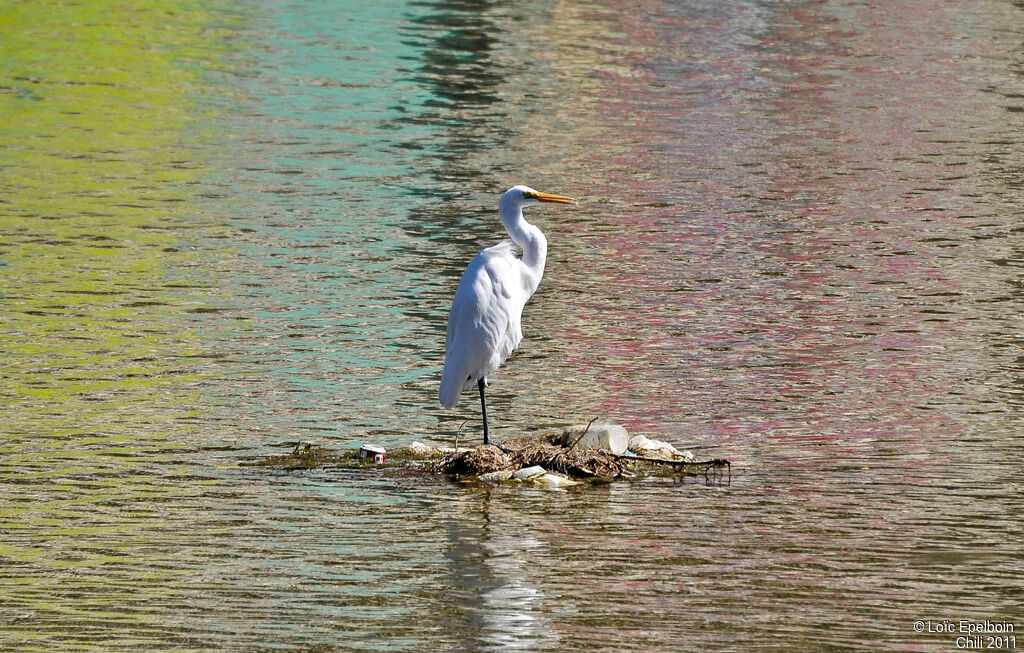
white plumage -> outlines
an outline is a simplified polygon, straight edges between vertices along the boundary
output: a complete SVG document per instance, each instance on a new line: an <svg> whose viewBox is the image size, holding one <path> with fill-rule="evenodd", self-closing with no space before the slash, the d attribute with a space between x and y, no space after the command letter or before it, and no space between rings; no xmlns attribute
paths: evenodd
<svg viewBox="0 0 1024 653"><path fill-rule="evenodd" d="M540 229L526 221L522 213L522 207L542 202L575 203L572 198L540 192L525 186L515 186L504 193L499 202L501 220L511 239L483 249L469 264L455 293L448 321L445 363L439 393L440 403L447 408L455 408L463 390L476 382L479 389L484 427L484 441L488 443L488 429L484 388L487 383L487 375L500 367L522 341L521 317L524 306L536 290L543 275L546 258L547 241ZM524 251L521 259L515 256L516 244Z"/></svg>

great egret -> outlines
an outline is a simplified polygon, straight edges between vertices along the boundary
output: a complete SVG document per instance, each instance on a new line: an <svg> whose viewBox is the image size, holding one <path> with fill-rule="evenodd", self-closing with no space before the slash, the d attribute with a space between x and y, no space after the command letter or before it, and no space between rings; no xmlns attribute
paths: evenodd
<svg viewBox="0 0 1024 653"><path fill-rule="evenodd" d="M483 422L484 444L489 442L485 392L488 374L498 369L522 341L521 319L523 308L538 287L544 271L548 243L540 229L525 220L522 211L523 207L545 202L575 205L575 200L569 197L536 191L530 187L518 185L505 192L499 200L500 219L511 239L483 249L469 264L457 288L448 319L446 353L439 394L440 404L449 409L456 407L463 390L475 381L479 391ZM521 258L515 257L515 244L524 250Z"/></svg>

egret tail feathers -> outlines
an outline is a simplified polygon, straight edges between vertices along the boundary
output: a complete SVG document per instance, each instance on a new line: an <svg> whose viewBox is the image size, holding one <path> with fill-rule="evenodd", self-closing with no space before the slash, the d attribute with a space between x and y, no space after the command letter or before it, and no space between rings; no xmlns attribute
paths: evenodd
<svg viewBox="0 0 1024 653"><path fill-rule="evenodd" d="M439 401L442 406L449 409L455 408L459 402L460 396L468 380L460 378L461 375L455 373L446 366L442 375L439 394Z"/></svg>

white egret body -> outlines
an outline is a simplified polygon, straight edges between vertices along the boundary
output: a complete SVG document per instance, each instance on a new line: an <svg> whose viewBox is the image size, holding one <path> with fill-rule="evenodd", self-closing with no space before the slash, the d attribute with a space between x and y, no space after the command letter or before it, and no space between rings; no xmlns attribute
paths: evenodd
<svg viewBox="0 0 1024 653"><path fill-rule="evenodd" d="M501 221L511 239L483 249L470 263L463 275L455 294L448 319L446 354L439 395L440 403L447 408L455 408L463 390L475 382L479 390L484 428L484 443L489 441L485 395L488 374L498 369L522 341L521 317L524 306L537 289L544 271L548 243L540 229L526 221L522 213L523 207L544 202L575 204L573 198L539 192L525 186L515 186L504 193L499 202ZM524 251L521 258L514 256L516 244Z"/></svg>

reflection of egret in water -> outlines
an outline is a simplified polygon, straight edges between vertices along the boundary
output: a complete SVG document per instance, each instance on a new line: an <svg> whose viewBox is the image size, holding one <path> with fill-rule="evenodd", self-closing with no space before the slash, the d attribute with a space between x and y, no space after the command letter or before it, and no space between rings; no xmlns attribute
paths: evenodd
<svg viewBox="0 0 1024 653"><path fill-rule="evenodd" d="M531 584L526 572L528 561L523 557L535 552L538 558L546 558L546 544L511 524L492 520L490 505L490 489L467 494L461 512L464 517L447 521L447 531L451 545L446 554L451 563L451 594L455 600L456 627L460 632L472 633L473 644L488 650L537 650L558 645L557 631L545 622L544 594Z"/></svg>

